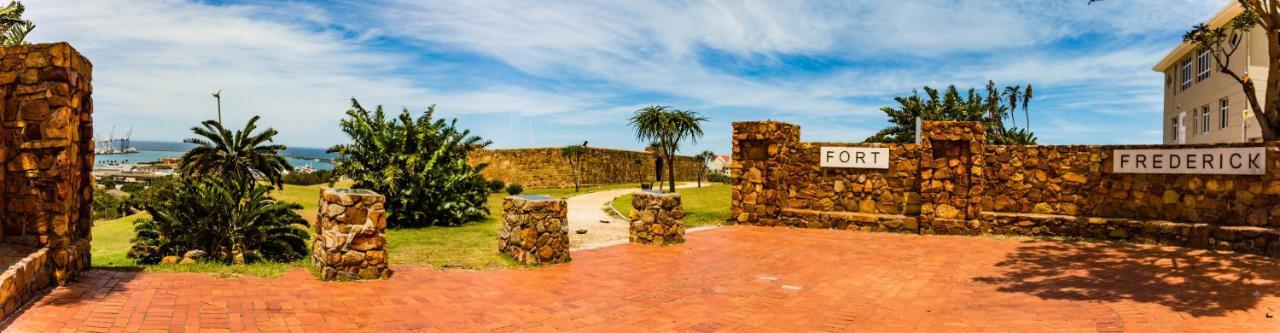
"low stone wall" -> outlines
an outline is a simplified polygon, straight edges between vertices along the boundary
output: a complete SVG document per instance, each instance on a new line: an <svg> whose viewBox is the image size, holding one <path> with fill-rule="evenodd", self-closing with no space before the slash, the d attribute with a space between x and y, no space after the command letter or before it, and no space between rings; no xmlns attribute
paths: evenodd
<svg viewBox="0 0 1280 333"><path fill-rule="evenodd" d="M570 261L567 212L567 205L564 200L541 196L508 196L503 201L504 219L500 233L499 251L520 263L535 265L565 263Z"/></svg>
<svg viewBox="0 0 1280 333"><path fill-rule="evenodd" d="M0 250L14 252L12 253L0 254L0 258L9 255L19 255L23 257L7 267L0 275L0 318L4 318L9 315L15 313L30 299L36 296L45 288L54 283L54 266L48 255L48 248L41 248L32 252L22 251L12 246L0 245Z"/></svg>
<svg viewBox="0 0 1280 333"><path fill-rule="evenodd" d="M573 171L566 158L562 157L560 148L525 148L523 149L496 149L473 152L469 155L469 164L476 165L486 162L487 166L481 173L488 179L496 179L512 184L520 184L531 188L548 187L573 187ZM595 148L587 148L580 169L580 183L584 185L653 182L655 177L655 163L654 154L648 152ZM702 164L692 157L684 156L677 156L675 175L677 181L697 181ZM662 179L667 179L665 166Z"/></svg>
<svg viewBox="0 0 1280 333"><path fill-rule="evenodd" d="M321 192L313 243L313 261L320 270L323 280L388 279L393 272L388 268L388 258L385 235L386 219L384 207L385 197L371 191L323 188Z"/></svg>
<svg viewBox="0 0 1280 333"><path fill-rule="evenodd" d="M685 231L683 219L685 215L680 194L676 193L658 193L647 191L633 193L631 203L632 207L629 237L631 243L662 246L683 243Z"/></svg>
<svg viewBox="0 0 1280 333"><path fill-rule="evenodd" d="M733 215L741 224L909 232L928 234L1003 234L1075 237L1174 245L1280 256L1280 247L1276 241L1280 226L1280 142L1244 144L1201 145L1011 146L986 144L985 129L981 124L964 122L923 122L921 144L815 143L799 142L800 127L776 121L733 123ZM1216 148L1247 148L1266 150L1265 175L1183 174L1140 174L1118 173L1111 169L1116 149ZM889 169L819 168L820 147L870 147L890 149Z"/></svg>

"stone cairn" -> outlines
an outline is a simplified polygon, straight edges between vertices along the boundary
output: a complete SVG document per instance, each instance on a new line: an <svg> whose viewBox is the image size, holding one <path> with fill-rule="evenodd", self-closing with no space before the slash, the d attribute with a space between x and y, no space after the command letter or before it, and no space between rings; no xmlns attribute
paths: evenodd
<svg viewBox="0 0 1280 333"><path fill-rule="evenodd" d="M630 229L630 242L634 243L659 246L683 243L685 231L683 220L685 213L682 207L681 196L677 193L663 193L651 191L643 191L634 193L631 202L632 207Z"/></svg>
<svg viewBox="0 0 1280 333"><path fill-rule="evenodd" d="M385 279L391 277L392 271L388 268L385 236L386 220L384 208L385 197L371 191L362 190L322 188L313 243L313 261L320 270L324 280Z"/></svg>
<svg viewBox="0 0 1280 333"><path fill-rule="evenodd" d="M517 262L536 265L564 263L570 261L567 212L566 201L545 196L530 196L520 195L506 197L503 202L504 222L501 229L499 250Z"/></svg>

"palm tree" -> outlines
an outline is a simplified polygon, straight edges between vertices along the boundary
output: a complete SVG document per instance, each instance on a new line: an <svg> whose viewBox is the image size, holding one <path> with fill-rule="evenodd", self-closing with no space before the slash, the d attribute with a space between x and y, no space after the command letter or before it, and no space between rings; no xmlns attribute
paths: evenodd
<svg viewBox="0 0 1280 333"><path fill-rule="evenodd" d="M703 177L705 177L709 169L709 163L713 161L716 157L716 155L713 151L707 150L695 156L701 164L700 173L698 180L698 187L701 187L701 181Z"/></svg>
<svg viewBox="0 0 1280 333"><path fill-rule="evenodd" d="M25 8L21 2L11 0L6 6L0 8L0 46L13 46L29 44L25 39L30 32L34 29L35 25L30 21L22 18Z"/></svg>
<svg viewBox="0 0 1280 333"><path fill-rule="evenodd" d="M580 185L580 181L579 177L581 165L581 160L586 151L586 145L585 141L583 145L571 145L560 148L561 156L567 160L571 169L571 173L574 181L574 192L579 192Z"/></svg>
<svg viewBox="0 0 1280 333"><path fill-rule="evenodd" d="M708 119L695 112L675 109L665 106L649 106L636 111L629 123L635 128L637 139L644 141L654 141L658 143L666 159L668 174L669 189L673 192L675 188L674 165L674 157L679 148L680 142L687 139L695 143L703 134L700 124Z"/></svg>
<svg viewBox="0 0 1280 333"><path fill-rule="evenodd" d="M240 184L252 184L256 177L261 177L276 187L282 187L282 174L294 169L280 153L287 146L271 143L278 132L271 128L255 133L260 116L255 116L249 120L244 129L233 132L223 127L223 123L213 120L202 121L203 127L193 127L192 131L199 137L183 140L196 146L182 156L179 167L185 175L196 177L222 177Z"/></svg>
<svg viewBox="0 0 1280 333"><path fill-rule="evenodd" d="M1024 89L1018 86L1007 86L1004 91L1004 94L1008 99L1010 115L1010 119L1014 120L1013 127L1016 127L1016 115L1014 112L1018 109L1020 104L1024 113L1026 121L1026 128L1030 130L1029 108L1029 103L1033 96L1033 87L1029 83Z"/></svg>

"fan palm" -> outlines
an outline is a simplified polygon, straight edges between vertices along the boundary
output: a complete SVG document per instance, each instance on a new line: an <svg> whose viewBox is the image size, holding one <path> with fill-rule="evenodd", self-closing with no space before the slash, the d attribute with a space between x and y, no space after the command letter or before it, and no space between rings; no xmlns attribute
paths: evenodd
<svg viewBox="0 0 1280 333"><path fill-rule="evenodd" d="M674 165L674 157L679 148L680 142L687 139L691 142L695 142L704 135L700 123L707 120L696 112L676 109L665 106L649 106L636 111L630 122L631 126L635 128L637 139L644 141L652 141L658 143L666 159L669 187L672 192L675 188Z"/></svg>
<svg viewBox="0 0 1280 333"><path fill-rule="evenodd" d="M255 133L260 116L255 116L249 120L244 129L233 132L223 127L223 123L213 120L204 121L201 127L193 127L192 131L199 137L183 140L196 146L182 156L179 168L186 175L199 178L209 176L222 177L240 184L252 184L256 177L261 177L274 186L282 186L282 174L294 169L280 153L287 148L283 145L272 144L274 137L278 132L271 128Z"/></svg>

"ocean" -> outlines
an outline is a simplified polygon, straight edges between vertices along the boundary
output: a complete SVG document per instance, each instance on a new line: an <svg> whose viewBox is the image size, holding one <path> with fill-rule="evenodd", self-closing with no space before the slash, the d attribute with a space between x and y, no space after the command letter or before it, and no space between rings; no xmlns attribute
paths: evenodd
<svg viewBox="0 0 1280 333"><path fill-rule="evenodd" d="M195 145L178 142L145 141L131 141L132 147L137 149L138 153L125 154L95 155L96 163L100 165L129 164L152 162L171 157L179 157ZM326 153L327 149L321 148L289 147L282 153L294 168L306 166L321 170L331 170L333 166L332 162L337 156L333 154Z"/></svg>

